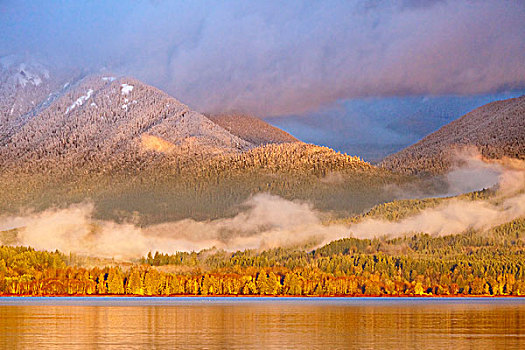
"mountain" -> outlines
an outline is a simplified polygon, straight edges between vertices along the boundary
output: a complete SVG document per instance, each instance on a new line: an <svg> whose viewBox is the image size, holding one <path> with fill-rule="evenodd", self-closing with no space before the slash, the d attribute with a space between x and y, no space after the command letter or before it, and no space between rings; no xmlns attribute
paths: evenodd
<svg viewBox="0 0 525 350"><path fill-rule="evenodd" d="M183 104L159 90L131 78L117 78L109 76L94 75L86 77L61 90L58 97L44 109L22 115L12 122L9 132L4 134L4 144L0 146L0 166L4 169L18 168L30 165L32 171L63 167L93 167L106 169L110 167L120 167L129 162L149 162L152 153L176 154L181 157L191 156L195 153L210 154L245 150L251 147L250 143L235 136L217 125L201 114L193 111Z"/></svg>
<svg viewBox="0 0 525 350"><path fill-rule="evenodd" d="M260 119L249 115L236 113L237 114L226 114L208 115L208 118L231 133L257 146L275 143L299 142L299 140L286 132L276 127L275 127Z"/></svg>
<svg viewBox="0 0 525 350"><path fill-rule="evenodd" d="M358 158L339 153L327 148L303 143L284 132L250 116L236 115L206 116L193 110L162 91L129 77L116 77L109 74L79 75L75 78L54 80L52 74L47 78L43 69L40 83L33 70L30 79L23 80L25 85L14 79L8 96L27 96L30 92L40 96L18 113L10 115L10 109L2 109L2 130L0 148L0 213L16 213L22 208L41 210L53 207L62 207L87 200L95 203L95 217L122 220L137 220L143 225L189 217L203 220L236 214L249 197L259 192L268 192L288 199L309 201L317 208L344 215L357 212L389 199L393 196L384 190L384 185L404 179L383 169L375 167ZM18 70L19 66L5 75L12 77ZM2 100L8 108L11 100Z"/></svg>
<svg viewBox="0 0 525 350"><path fill-rule="evenodd" d="M381 166L390 170L410 174L438 174L446 172L452 164L456 150L472 146L477 148L485 158L496 159L507 157L525 159L525 96L490 103L478 108L427 136L415 144L387 157L382 161Z"/></svg>

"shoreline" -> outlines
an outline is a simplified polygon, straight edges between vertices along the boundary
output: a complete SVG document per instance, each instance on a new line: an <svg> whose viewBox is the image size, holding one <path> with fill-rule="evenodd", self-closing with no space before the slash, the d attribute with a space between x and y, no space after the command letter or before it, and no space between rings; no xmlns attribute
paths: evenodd
<svg viewBox="0 0 525 350"><path fill-rule="evenodd" d="M175 298L212 298L216 299L229 298L239 298L246 299L253 298L276 299L305 298L304 299L314 298L321 299L329 299L333 298L342 299L348 298L357 299L376 299L387 298L391 299L402 298L429 299L484 299L488 298L509 299L516 299L525 298L525 295L439 295L132 295L114 294L94 295L90 294L82 295L70 295L66 294L56 295L23 295L15 294L5 295L0 295L0 299L17 298L94 298L145 298L143 299L156 298L166 299Z"/></svg>

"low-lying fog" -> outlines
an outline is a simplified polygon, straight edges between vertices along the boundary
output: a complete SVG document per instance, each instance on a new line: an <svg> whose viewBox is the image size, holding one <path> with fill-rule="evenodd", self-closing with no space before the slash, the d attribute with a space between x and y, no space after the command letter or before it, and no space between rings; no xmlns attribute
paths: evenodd
<svg viewBox="0 0 525 350"><path fill-rule="evenodd" d="M436 207L423 210L417 214L395 222L372 218L368 218L354 224L325 224L322 219L327 215L316 210L308 203L288 200L264 193L256 194L245 202L245 209L234 217L202 222L188 219L141 228L131 223L119 223L93 219L94 205L88 202L72 205L65 209L51 209L41 212L27 212L14 216L0 216L0 231L18 228L17 244L32 247L39 250L59 250L63 252L121 259L137 258L145 255L150 251L173 253L177 251L195 251L215 247L231 251L247 249L262 249L283 246L294 246L303 244L322 245L334 240L347 237L370 238L384 236L389 237L421 232L437 235L460 233L468 229L487 229L525 215L525 162L513 159L493 161L483 160L479 154L470 152L460 155L463 164L446 175L449 191L445 195L453 195L493 187L497 190L494 196L486 200L449 199ZM408 192L399 194L409 197L415 196Z"/></svg>

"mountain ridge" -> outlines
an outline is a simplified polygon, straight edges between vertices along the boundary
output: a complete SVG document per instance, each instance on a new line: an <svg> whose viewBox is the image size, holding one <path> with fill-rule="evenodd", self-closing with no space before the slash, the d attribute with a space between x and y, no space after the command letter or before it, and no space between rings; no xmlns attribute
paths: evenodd
<svg viewBox="0 0 525 350"><path fill-rule="evenodd" d="M525 159L525 95L520 97L489 103L474 110L425 137L418 142L396 153L386 157L379 165L385 168L394 171L410 174L442 174L449 170L454 164L455 153L469 147L474 147L478 149L482 156L488 159L498 159L504 157Z"/></svg>
<svg viewBox="0 0 525 350"><path fill-rule="evenodd" d="M276 143L299 142L301 141L283 130L276 127L256 117L247 114L237 113L226 113L222 114L217 114L205 115L211 120L235 135L257 146Z"/></svg>

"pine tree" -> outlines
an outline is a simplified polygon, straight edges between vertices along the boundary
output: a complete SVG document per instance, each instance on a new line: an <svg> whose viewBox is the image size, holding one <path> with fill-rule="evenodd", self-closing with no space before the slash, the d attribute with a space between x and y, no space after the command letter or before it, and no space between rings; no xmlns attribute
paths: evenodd
<svg viewBox="0 0 525 350"><path fill-rule="evenodd" d="M108 290L107 288L106 277L106 273L102 272L98 277L97 281L97 285L96 290L97 288L97 294L102 295L107 294Z"/></svg>
<svg viewBox="0 0 525 350"><path fill-rule="evenodd" d="M111 267L109 270L107 278L107 293L110 294L124 294L124 279L121 272L120 268Z"/></svg>

